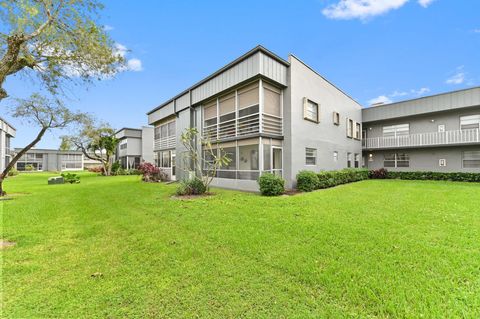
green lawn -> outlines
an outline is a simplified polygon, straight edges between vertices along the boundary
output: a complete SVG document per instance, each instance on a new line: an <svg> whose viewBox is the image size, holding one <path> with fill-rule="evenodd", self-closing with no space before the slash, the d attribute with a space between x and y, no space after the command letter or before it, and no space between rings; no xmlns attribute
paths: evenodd
<svg viewBox="0 0 480 319"><path fill-rule="evenodd" d="M2 215L2 238L17 242L16 246L2 250L2 317L113 318L137 317L220 318L256 317L285 318L323 317L380 318L427 318L480 318L480 184L380 180L365 181L310 193L287 197L267 198L252 194L215 189L216 196L186 201L170 199L176 185L148 184L140 182L139 176L105 177L84 174L79 185L46 185L47 174L29 174L8 179L6 192L19 193L14 200L0 202Z"/></svg>

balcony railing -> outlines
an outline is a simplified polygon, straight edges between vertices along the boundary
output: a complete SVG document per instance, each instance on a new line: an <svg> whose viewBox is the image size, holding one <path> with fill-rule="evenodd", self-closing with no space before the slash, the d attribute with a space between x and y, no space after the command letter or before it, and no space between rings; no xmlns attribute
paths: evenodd
<svg viewBox="0 0 480 319"><path fill-rule="evenodd" d="M202 133L204 137L208 137L213 140L220 140L228 138L233 138L248 135L260 133L260 113L254 113L242 117L203 127L203 131ZM262 124L263 126L262 133L273 135L283 135L282 118L264 113L262 115Z"/></svg>
<svg viewBox="0 0 480 319"><path fill-rule="evenodd" d="M466 130L460 130L441 132L420 133L393 137L381 137L367 138L362 140L362 147L365 149L379 149L402 148L412 147L431 146L480 143L479 129L470 129Z"/></svg>
<svg viewBox="0 0 480 319"><path fill-rule="evenodd" d="M154 143L154 150L157 150L175 148L176 146L176 136L174 135L170 136L161 138L155 138Z"/></svg>

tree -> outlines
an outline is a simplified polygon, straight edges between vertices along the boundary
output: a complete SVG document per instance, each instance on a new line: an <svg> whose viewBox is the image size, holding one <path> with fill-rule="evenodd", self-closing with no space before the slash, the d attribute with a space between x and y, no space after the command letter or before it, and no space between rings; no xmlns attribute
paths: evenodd
<svg viewBox="0 0 480 319"><path fill-rule="evenodd" d="M11 113L13 117L24 121L33 126L38 126L40 129L33 141L19 151L8 164L0 175L0 197L6 194L3 189L3 182L18 160L29 150L37 144L48 130L64 128L71 124L83 122L87 115L80 112L72 112L58 100L50 100L36 93L28 99L16 99L16 105Z"/></svg>
<svg viewBox="0 0 480 319"><path fill-rule="evenodd" d="M61 143L59 147L59 150L63 151L67 151L72 150L73 145L72 144L70 140L65 136L62 136L61 141Z"/></svg>
<svg viewBox="0 0 480 319"><path fill-rule="evenodd" d="M77 149L82 151L83 155L87 158L101 162L103 169L103 173L106 177L111 175L111 169L113 162L113 158L115 154L119 141L114 135L115 130L105 123L97 123L93 118L89 117L82 124L82 129L75 135L64 137L68 139Z"/></svg>
<svg viewBox="0 0 480 319"><path fill-rule="evenodd" d="M206 191L209 191L209 186L216 175L218 169L228 165L232 160L226 152L217 145L214 147L210 138L201 136L196 128L187 128L180 136L181 143L182 143L186 150L182 154L182 158L184 163L183 168L188 174L190 169L194 171L197 178L199 178L204 184ZM202 149L198 149L198 145L202 145Z"/></svg>
<svg viewBox="0 0 480 319"><path fill-rule="evenodd" d="M0 5L0 22L2 26L0 33L0 101L8 96L3 86L7 77L22 71L28 74L36 75L47 89L54 94L61 91L64 80L89 82L111 76L124 66L124 60L121 53L116 49L115 45L102 26L97 25L98 13L104 7L101 3L95 0L1 0Z"/></svg>

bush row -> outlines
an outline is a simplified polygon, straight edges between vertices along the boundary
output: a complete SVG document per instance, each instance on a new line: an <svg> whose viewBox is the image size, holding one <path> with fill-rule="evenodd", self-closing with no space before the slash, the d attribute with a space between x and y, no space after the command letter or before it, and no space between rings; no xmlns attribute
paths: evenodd
<svg viewBox="0 0 480 319"><path fill-rule="evenodd" d="M296 177L297 179L297 189L304 192L309 192L314 190L319 189L327 188L342 184L368 179L369 175L369 171L365 169L342 169L344 170L332 171L325 171L317 173L311 171L305 170L299 172Z"/></svg>
<svg viewBox="0 0 480 319"><path fill-rule="evenodd" d="M284 193L285 189L285 180L281 177L280 176L269 173L265 173L260 176L260 177L258 181L261 194L265 196L278 196Z"/></svg>
<svg viewBox="0 0 480 319"><path fill-rule="evenodd" d="M393 179L412 180L439 180L448 181L471 182L480 182L480 173L453 172L444 172L416 171L404 172L392 171L388 171L384 169L377 170L373 170L369 172L369 176L374 179L383 178Z"/></svg>

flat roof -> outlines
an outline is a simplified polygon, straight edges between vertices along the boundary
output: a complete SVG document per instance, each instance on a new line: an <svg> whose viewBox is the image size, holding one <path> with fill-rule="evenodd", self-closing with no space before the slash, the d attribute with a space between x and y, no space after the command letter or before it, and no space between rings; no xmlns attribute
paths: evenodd
<svg viewBox="0 0 480 319"><path fill-rule="evenodd" d="M460 92L472 90L480 88L480 86L476 86L474 87L466 88L462 89L444 92L439 93L420 97L416 98L403 100L395 102L385 104L373 105L365 107L363 108L366 109L375 109L383 107L390 107L399 104L408 102L412 102L416 101L430 98L438 96L447 95Z"/></svg>
<svg viewBox="0 0 480 319"><path fill-rule="evenodd" d="M120 129L115 132L114 134L116 134L124 130L131 130L138 131L142 131L142 129L136 128L135 128L124 127Z"/></svg>
<svg viewBox="0 0 480 319"><path fill-rule="evenodd" d="M1 117L0 116L0 120L7 124L9 126L16 131L16 128L3 118Z"/></svg>
<svg viewBox="0 0 480 319"><path fill-rule="evenodd" d="M208 81L218 75L230 68L239 63L258 52L261 52L269 56L279 62L289 67L290 63L262 46L259 45L254 48L238 58L231 62L195 84L168 100L146 113L148 115L158 110L164 106L172 102L176 99Z"/></svg>
<svg viewBox="0 0 480 319"><path fill-rule="evenodd" d="M436 94L392 103L379 105L368 107L362 109L362 120L364 123L369 122L380 121L432 113L441 112L479 106L480 104L480 87L472 87L463 89Z"/></svg>
<svg viewBox="0 0 480 319"><path fill-rule="evenodd" d="M49 149L35 148L32 148L26 152L45 152L64 153L82 153L83 155L83 152L79 150L67 150ZM16 152L17 150L19 151L23 149L24 148L20 148L16 147L15 150Z"/></svg>

